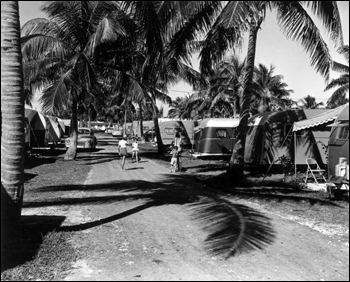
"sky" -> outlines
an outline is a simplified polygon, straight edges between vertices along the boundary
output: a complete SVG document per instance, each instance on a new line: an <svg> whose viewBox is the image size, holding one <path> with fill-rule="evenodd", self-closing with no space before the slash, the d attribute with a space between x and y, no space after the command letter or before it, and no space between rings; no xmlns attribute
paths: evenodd
<svg viewBox="0 0 350 282"><path fill-rule="evenodd" d="M309 57L306 53L301 45L285 37L277 23L275 13L268 12L266 19L263 23L258 34L256 59L255 60L255 66L261 63L268 67L272 65L275 67L274 75L283 75L283 80L288 86L287 88L295 92L291 94L290 98L294 100L298 100L309 95L315 97L317 102L323 102L325 105L328 99L335 89L324 92L326 85L324 78L311 67ZM19 1L19 8L21 25L31 19L36 18L45 17L44 13L39 10L44 1ZM349 45L349 1L337 1L341 18L345 45ZM181 82L176 85L169 88L169 95L173 100L177 97L184 97L192 93L192 87L185 83ZM327 43L334 61L345 64L347 63L343 57L336 52L336 48L332 45L327 34L321 30L322 35ZM242 61L246 55L247 45L243 44L242 51L237 52ZM194 69L198 70L199 64L197 56L193 56L192 63ZM341 74L332 72L330 78L337 78ZM168 110L168 106L163 105L165 115ZM36 108L36 100L33 107ZM350 94L347 94L348 99Z"/></svg>

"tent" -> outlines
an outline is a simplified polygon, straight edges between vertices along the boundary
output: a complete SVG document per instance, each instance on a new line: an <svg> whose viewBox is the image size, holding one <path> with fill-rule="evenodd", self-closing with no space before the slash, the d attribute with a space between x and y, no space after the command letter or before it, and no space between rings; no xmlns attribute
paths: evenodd
<svg viewBox="0 0 350 282"><path fill-rule="evenodd" d="M25 105L25 118L28 123L29 130L30 134L29 141L29 147L44 147L45 145L45 138L47 126L47 122L44 116L44 115L33 109L27 105Z"/></svg>
<svg viewBox="0 0 350 282"><path fill-rule="evenodd" d="M63 120L64 119L58 118L57 119L59 126L59 128L61 133L61 137L63 137L65 133L65 124Z"/></svg>
<svg viewBox="0 0 350 282"><path fill-rule="evenodd" d="M49 116L45 116L47 123L47 140L45 140L49 143L56 143L60 141L62 136L61 131L61 127L58 121L57 117Z"/></svg>
<svg viewBox="0 0 350 282"><path fill-rule="evenodd" d="M294 158L294 162L298 165L305 165L305 160L306 156L311 155L319 160L326 159L325 154L318 144L328 139L330 129L326 127L319 128L315 131L310 130L306 132L302 131L298 132L297 141L298 155L296 156L294 152L293 127L294 123L299 122L328 111L324 109L299 109L297 110L290 110L274 112L265 112L251 117L248 122L248 129L246 141L245 156L245 163L255 167L261 167L273 165L279 157L284 156Z"/></svg>
<svg viewBox="0 0 350 282"><path fill-rule="evenodd" d="M294 123L293 128L294 137L295 151L295 155L297 150L296 146L297 142L297 132L301 131L302 130L306 130L313 129L320 126L325 126L330 125L328 124L335 121L339 118L337 117L346 116L346 112L347 114L347 120L348 118L349 104L346 104L341 106L334 109L328 110L325 112L308 119L299 121ZM328 145L328 141L330 137L329 137L327 141L327 145Z"/></svg>

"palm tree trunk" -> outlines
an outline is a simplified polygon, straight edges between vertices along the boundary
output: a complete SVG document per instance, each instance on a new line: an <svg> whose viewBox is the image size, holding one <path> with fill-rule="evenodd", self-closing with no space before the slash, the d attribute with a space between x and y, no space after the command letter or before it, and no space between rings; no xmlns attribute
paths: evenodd
<svg viewBox="0 0 350 282"><path fill-rule="evenodd" d="M238 132L237 141L234 146L227 173L234 183L238 183L239 181L243 179L244 173L244 160L246 137L248 129L248 123L250 108L253 78L255 61L257 38L257 34L261 24L261 20L257 23L252 21L250 28L248 50L245 69L244 86L242 101L240 112L240 122L238 128Z"/></svg>
<svg viewBox="0 0 350 282"><path fill-rule="evenodd" d="M153 111L153 115L154 127L156 133L157 143L158 153L160 154L164 154L166 151L163 143L161 138L159 125L158 118L158 109L154 101L152 104Z"/></svg>
<svg viewBox="0 0 350 282"><path fill-rule="evenodd" d="M74 94L71 96L73 97L72 102L72 113L71 120L70 139L70 144L68 149L65 155L64 160L75 160L75 159L77 155L77 142L78 132L77 134L78 126L78 122L77 118L78 114L77 107L77 100Z"/></svg>
<svg viewBox="0 0 350 282"><path fill-rule="evenodd" d="M23 199L24 167L24 150L25 146L24 125L24 105L22 57L21 53L19 12L18 1L2 1L1 4L1 219L2 223L8 222L17 223L21 217L21 210Z"/></svg>
<svg viewBox="0 0 350 282"><path fill-rule="evenodd" d="M140 115L140 136L138 136L142 138L143 136L143 120L142 107L142 103L139 103Z"/></svg>

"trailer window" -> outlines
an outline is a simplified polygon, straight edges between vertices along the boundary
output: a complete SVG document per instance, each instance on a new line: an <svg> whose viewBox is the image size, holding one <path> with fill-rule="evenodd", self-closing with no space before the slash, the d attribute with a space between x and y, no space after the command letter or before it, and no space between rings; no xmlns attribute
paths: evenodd
<svg viewBox="0 0 350 282"><path fill-rule="evenodd" d="M221 138L229 138L229 135L226 129L217 129L216 132L216 137Z"/></svg>
<svg viewBox="0 0 350 282"><path fill-rule="evenodd" d="M342 140L346 139L345 140L349 138L349 126L343 126L339 128L338 138L336 139L344 139Z"/></svg>
<svg viewBox="0 0 350 282"><path fill-rule="evenodd" d="M165 128L164 131L167 135L175 135L175 129L173 128Z"/></svg>

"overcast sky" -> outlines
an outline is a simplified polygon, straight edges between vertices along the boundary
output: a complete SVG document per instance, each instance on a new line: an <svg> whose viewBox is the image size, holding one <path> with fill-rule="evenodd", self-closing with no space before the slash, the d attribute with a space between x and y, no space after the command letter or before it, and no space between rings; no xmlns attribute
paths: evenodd
<svg viewBox="0 0 350 282"><path fill-rule="evenodd" d="M284 82L288 84L288 88L294 90L294 94L290 95L293 100L297 100L310 95L315 97L317 102L326 102L333 91L332 90L325 92L323 91L326 85L323 78L310 66L310 59L300 44L286 38L280 30L274 13L269 12L258 34L257 51L255 65L261 63L269 67L271 65L275 66L275 75L282 75L284 78ZM41 17L45 17L44 13L40 11L40 7L44 1L19 1L20 15L20 22L22 24L31 19ZM344 44L349 46L349 1L338 1L338 5L340 12L342 23L344 38ZM170 88L169 95L174 99L179 96L182 97L191 93L192 89L190 86L184 83L180 83L175 86ZM333 59L341 63L347 64L344 58L337 53L335 49L330 43L327 34L322 33L329 45ZM247 49L244 45L240 54L241 59L245 58ZM193 57L193 67L198 70L198 60ZM330 75L335 78L339 76L337 72ZM164 107L166 113L168 107Z"/></svg>

